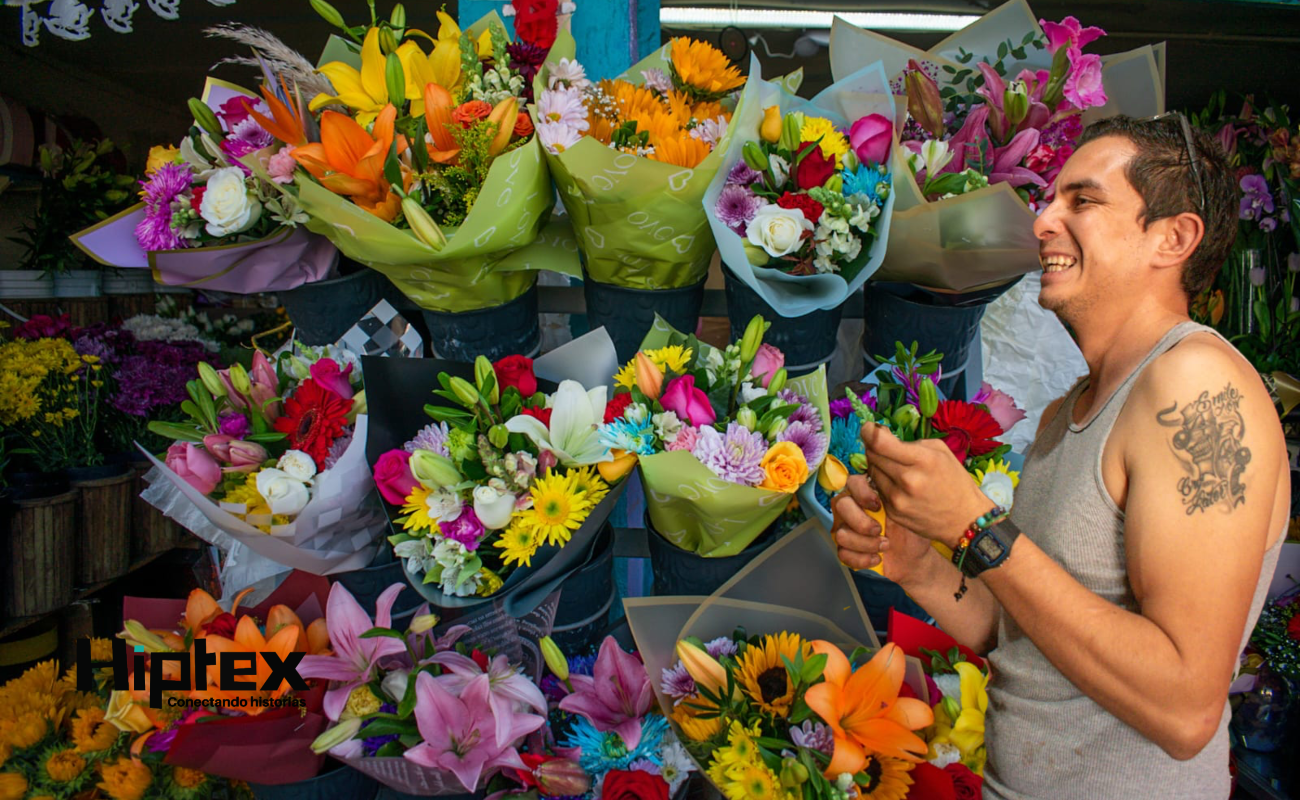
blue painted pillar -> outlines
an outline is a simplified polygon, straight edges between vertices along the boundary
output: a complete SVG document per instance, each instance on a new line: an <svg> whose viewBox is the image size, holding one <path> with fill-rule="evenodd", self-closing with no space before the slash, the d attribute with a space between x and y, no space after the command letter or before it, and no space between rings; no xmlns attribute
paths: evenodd
<svg viewBox="0 0 1300 800"><path fill-rule="evenodd" d="M577 58L586 68L588 77L594 79L615 77L652 52L660 43L659 0L575 0L576 10L571 19L571 31L577 43ZM500 13L508 3L504 0L459 0L459 23L463 27L470 25L492 10ZM505 18L507 26L513 37L513 25L510 18Z"/></svg>

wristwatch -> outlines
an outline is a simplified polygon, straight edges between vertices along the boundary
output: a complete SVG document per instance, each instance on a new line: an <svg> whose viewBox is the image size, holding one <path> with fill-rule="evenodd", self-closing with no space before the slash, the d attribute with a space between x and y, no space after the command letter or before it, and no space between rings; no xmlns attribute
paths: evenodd
<svg viewBox="0 0 1300 800"><path fill-rule="evenodd" d="M953 561L967 577L975 578L985 571L1001 565L1009 555L1014 541L1022 532L1008 517L980 530L970 542L968 546L954 553Z"/></svg>

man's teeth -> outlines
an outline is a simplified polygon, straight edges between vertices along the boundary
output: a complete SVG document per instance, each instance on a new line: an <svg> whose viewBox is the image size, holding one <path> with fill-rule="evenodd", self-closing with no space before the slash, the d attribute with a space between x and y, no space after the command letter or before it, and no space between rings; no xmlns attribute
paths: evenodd
<svg viewBox="0 0 1300 800"><path fill-rule="evenodd" d="M1041 258L1043 270L1048 273L1063 271L1075 265L1077 260L1074 257L1062 255L1054 255Z"/></svg>

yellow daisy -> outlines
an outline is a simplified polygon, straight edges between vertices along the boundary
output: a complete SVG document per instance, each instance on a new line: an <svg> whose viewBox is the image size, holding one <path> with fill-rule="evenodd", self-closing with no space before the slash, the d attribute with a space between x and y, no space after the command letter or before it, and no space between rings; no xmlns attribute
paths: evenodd
<svg viewBox="0 0 1300 800"><path fill-rule="evenodd" d="M738 677L741 688L750 697L761 712L785 718L789 716L794 701L795 685L790 679L783 657L794 663L801 652L806 659L812 655L811 648L797 634L783 633L765 636L759 645L748 647L739 659Z"/></svg>
<svg viewBox="0 0 1300 800"><path fill-rule="evenodd" d="M829 159L834 158L837 170L841 166L842 156L849 151L849 143L844 135L838 131L830 121L824 118L812 117L806 117L800 132L800 138L802 142L811 142L820 140L819 148L824 156Z"/></svg>
<svg viewBox="0 0 1300 800"><path fill-rule="evenodd" d="M601 502L608 493L609 487L598 475L595 467L589 465L568 472L568 477L575 491L583 496L593 507Z"/></svg>
<svg viewBox="0 0 1300 800"><path fill-rule="evenodd" d="M684 372L693 355L692 349L678 345L670 345L656 350L646 351L646 355L654 365L664 370L680 373Z"/></svg>
<svg viewBox="0 0 1300 800"><path fill-rule="evenodd" d="M480 570L479 575L480 581L477 593L480 596L490 596L501 589L503 585L503 579L494 571L485 567Z"/></svg>
<svg viewBox="0 0 1300 800"><path fill-rule="evenodd" d="M540 546L539 537L535 529L531 526L524 523L522 514L517 514L493 546L503 551L501 555L503 563L507 566L514 564L524 566L530 566L532 557Z"/></svg>
<svg viewBox="0 0 1300 800"><path fill-rule="evenodd" d="M977 483L982 484L988 475L997 472L1005 474L1010 478L1013 488L1018 487L1020 476L1019 472L1012 469L1009 463L1001 459L997 459L987 465L987 469L978 469L971 475Z"/></svg>
<svg viewBox="0 0 1300 800"><path fill-rule="evenodd" d="M569 541L573 531L577 530L590 511L591 504L584 495L577 491L568 476L553 472L535 481L530 490L533 508L523 513L525 523L535 529L538 544L563 545Z"/></svg>
<svg viewBox="0 0 1300 800"><path fill-rule="evenodd" d="M428 508L427 501L430 491L417 483L406 498L402 511L406 516L403 521L403 530L416 530L430 536L440 532L440 528L435 520L428 515Z"/></svg>

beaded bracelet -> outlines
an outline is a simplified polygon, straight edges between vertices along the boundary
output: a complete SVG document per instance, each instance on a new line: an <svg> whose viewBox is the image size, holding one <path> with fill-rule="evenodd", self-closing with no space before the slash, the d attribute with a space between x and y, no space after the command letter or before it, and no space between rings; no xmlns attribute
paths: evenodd
<svg viewBox="0 0 1300 800"><path fill-rule="evenodd" d="M1000 506L996 506L989 511L977 518L966 530L958 542L952 556L952 563L961 570L969 547L976 535L1009 516L1009 510ZM964 569L961 573L961 582L958 590L954 595L954 599L958 602L963 599L967 591L966 577Z"/></svg>

